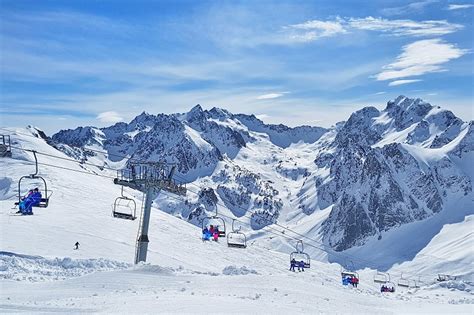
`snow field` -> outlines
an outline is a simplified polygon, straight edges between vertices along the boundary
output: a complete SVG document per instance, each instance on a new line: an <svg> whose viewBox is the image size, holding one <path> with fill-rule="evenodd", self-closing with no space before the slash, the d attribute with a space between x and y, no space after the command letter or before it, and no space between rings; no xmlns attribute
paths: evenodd
<svg viewBox="0 0 474 315"><path fill-rule="evenodd" d="M170 313L252 313L276 314L299 313L315 314L384 313L472 314L474 304L471 280L464 280L438 284L434 282L435 272L429 255L441 256L446 246L450 246L451 251L444 251L443 260L455 255L466 260L467 266L454 272L469 274L472 255L464 250L471 237L472 217L450 222L432 220L430 224L441 228L436 237L429 241L422 256L416 257L402 269L415 274L419 269L434 276L420 289L397 289L396 294L380 294L378 285L372 281L375 271L367 268L359 271L361 282L359 288L343 287L340 282L340 265L327 263L327 257L306 246L304 250L312 254L312 267L304 272L289 273L289 254L292 243L284 239L258 232L252 235L247 249L228 249L223 239L218 242L201 242L201 229L156 208L167 199L162 195L152 211L148 264L132 267L138 221L117 220L111 216L111 206L121 189L109 179L40 165L40 174L44 175L53 194L48 209L35 209L35 216L9 216L16 194L18 176L34 171L31 154L15 150L14 159L1 160L0 242L0 313L20 312L39 313L55 312ZM23 147L57 155L63 154L38 139L18 136ZM368 244L366 251L358 254L366 259L384 259L383 248ZM41 162L85 171L79 164L42 156ZM293 223L301 233L308 233L315 227L302 215ZM384 237L385 244L405 246L411 237L396 237ZM125 188L125 193L136 198L137 204L141 204L141 195ZM406 230L424 227L424 222L418 222ZM80 250L72 250L76 240L81 243ZM291 209L287 208L282 214L286 216Z"/></svg>

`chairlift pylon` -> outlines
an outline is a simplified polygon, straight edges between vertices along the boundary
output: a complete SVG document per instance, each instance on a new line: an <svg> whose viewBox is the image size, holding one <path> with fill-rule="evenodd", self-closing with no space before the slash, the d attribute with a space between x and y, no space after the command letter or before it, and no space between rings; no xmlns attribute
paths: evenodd
<svg viewBox="0 0 474 315"><path fill-rule="evenodd" d="M294 258L297 262L302 261L304 262L304 268L310 268L310 256L306 253L304 251L304 247L303 242L302 240L298 240L295 247L296 251L292 252L290 255L290 264Z"/></svg>
<svg viewBox="0 0 474 315"><path fill-rule="evenodd" d="M132 220L132 221L136 219L136 204L135 200L124 195L123 189L123 185L121 188L121 196L117 197L114 202L113 207L113 217L123 219Z"/></svg>
<svg viewBox="0 0 474 315"><path fill-rule="evenodd" d="M32 207L47 208L49 204L49 198L51 193L48 194L47 182L46 181L42 176L38 175L38 161L35 150L30 151L33 153L35 160L35 173L28 175L23 176L19 179L18 184L18 202L15 202L15 205L19 205L22 200L22 197L27 194L26 193L22 194L22 183L26 179L32 179L30 180L38 179L42 181L43 183L44 189L39 191L44 193L39 203L35 205Z"/></svg>
<svg viewBox="0 0 474 315"><path fill-rule="evenodd" d="M203 231L206 227L207 228L209 229L211 225L218 228L219 231L218 236L220 237L224 237L226 236L226 232L225 221L224 219L218 216L218 214L217 205L215 215L207 217L204 218L202 222L202 229Z"/></svg>
<svg viewBox="0 0 474 315"><path fill-rule="evenodd" d="M227 238L227 243L228 247L245 248L247 247L246 239L246 235L244 233L240 232L241 228L240 226L238 230L234 229L234 225L235 219L233 219L232 224L232 231L228 233Z"/></svg>

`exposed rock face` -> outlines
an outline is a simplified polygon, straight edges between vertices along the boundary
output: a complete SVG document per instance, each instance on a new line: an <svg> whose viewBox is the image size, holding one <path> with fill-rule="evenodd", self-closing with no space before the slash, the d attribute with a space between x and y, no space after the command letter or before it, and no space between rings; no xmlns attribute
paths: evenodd
<svg viewBox="0 0 474 315"><path fill-rule="evenodd" d="M279 125L265 124L254 115L249 115L239 114L233 116L237 119L250 130L267 134L272 143L280 147L285 148L289 146L290 144L299 142L314 143L328 130L324 128L309 126L301 126L293 128L280 124Z"/></svg>
<svg viewBox="0 0 474 315"><path fill-rule="evenodd" d="M442 111L419 99L410 99L400 96L396 100L388 102L387 108L381 112L374 108L369 107L354 113L336 136L334 141L318 154L315 163L319 168L329 168L329 177L314 177L320 209L334 205L323 229L324 239L330 246L337 250L344 250L356 245L363 245L369 236L381 237L381 233L406 223L424 219L442 210L445 202L456 195L464 196L472 192L472 184L470 178L459 169L449 156L472 151L472 123L464 123L448 111ZM429 149L442 148L459 138L463 137L458 145L441 158L429 158L432 153ZM406 136L387 141L396 132ZM437 134L432 134L429 130L436 130Z"/></svg>
<svg viewBox="0 0 474 315"><path fill-rule="evenodd" d="M400 96L388 103L384 110L367 107L353 113L346 122L342 122L330 129L306 126L292 128L282 125L266 125L254 115L234 114L219 108L205 110L198 104L187 113L167 115L151 115L144 112L128 123L119 123L105 128L83 127L59 132L52 137L55 147L83 162L98 154L89 148L105 150L109 161L121 161L125 156L139 160L176 162L178 179L188 182L204 180L205 185L199 184L196 197L187 196L186 200L164 210L180 216L199 226L204 218L225 207L228 214L240 218L248 217L251 228L260 229L277 221L285 207L293 207L290 200L291 190L281 183L297 183L295 213L311 216L319 209L332 208L320 231L326 244L339 251L363 244L370 238L381 238L385 232L407 223L425 219L443 210L450 200L472 195L472 174L464 167L474 156L473 122L464 122L449 111L431 105L421 100ZM295 147L308 149L311 158L302 165L291 149ZM259 150L266 151L262 160L250 155ZM254 167L245 167L237 163L243 159ZM287 189L282 197L276 187Z"/></svg>
<svg viewBox="0 0 474 315"><path fill-rule="evenodd" d="M129 124L121 122L107 128L83 127L61 131L51 137L54 142L84 149L93 146L105 149L108 153L108 158L113 161L119 161L126 156L140 160L153 161L165 161L177 164L177 171L189 181L205 174L210 175L217 164L222 159L224 154L230 158L234 158L241 148L245 147L247 142L255 140L248 132L249 128L237 119L248 117L245 121L249 125L257 125L261 128L278 133L288 143L292 141L297 142L307 138L309 134L315 142L324 132L324 128L304 126L305 127L290 128L282 125L278 127L264 124L254 116L234 115L223 109L214 108L208 111L202 109L201 105L196 105L191 111L185 114L160 115L151 115L144 112L136 117ZM66 153L72 151L62 147Z"/></svg>

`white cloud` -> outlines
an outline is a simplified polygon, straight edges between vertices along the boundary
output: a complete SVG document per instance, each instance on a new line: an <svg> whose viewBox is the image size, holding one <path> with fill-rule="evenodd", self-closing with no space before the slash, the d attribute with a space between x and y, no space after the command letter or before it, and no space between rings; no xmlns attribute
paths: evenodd
<svg viewBox="0 0 474 315"><path fill-rule="evenodd" d="M258 96L256 99L260 100L273 99L278 98L289 92L283 92L281 93L271 93Z"/></svg>
<svg viewBox="0 0 474 315"><path fill-rule="evenodd" d="M378 92L373 95L382 95L388 93L384 91L380 91L382 92Z"/></svg>
<svg viewBox="0 0 474 315"><path fill-rule="evenodd" d="M360 30L377 31L386 33L397 36L434 36L443 35L455 32L463 27L462 25L456 24L452 24L444 20L415 21L411 20L391 20L380 18L369 17L363 18L351 18L348 20L348 24L351 28Z"/></svg>
<svg viewBox="0 0 474 315"><path fill-rule="evenodd" d="M270 116L266 114L260 114L255 116L257 117L257 118L263 121L265 119L269 118Z"/></svg>
<svg viewBox="0 0 474 315"><path fill-rule="evenodd" d="M114 123L118 122L123 121L123 119L117 112L113 111L106 111L108 112L103 112L99 114L96 118L100 121L104 123Z"/></svg>
<svg viewBox="0 0 474 315"><path fill-rule="evenodd" d="M422 81L419 79L412 79L410 80L399 80L393 81L388 84L390 86L396 86L406 84Z"/></svg>
<svg viewBox="0 0 474 315"><path fill-rule="evenodd" d="M451 4L448 6L448 10L452 10L467 9L473 7L474 7L474 4Z"/></svg>
<svg viewBox="0 0 474 315"><path fill-rule="evenodd" d="M459 24L450 23L444 20L437 20L417 21L402 19L395 19L393 20L373 17L369 16L364 18L342 18L338 17L332 21L310 20L303 23L291 25L284 27L285 40L280 41L285 44L294 43L304 43L311 42L326 37L331 37L347 33L356 30L380 32L395 36L413 36L417 37L426 36L438 36L452 33L464 28Z"/></svg>
<svg viewBox="0 0 474 315"><path fill-rule="evenodd" d="M291 25L285 28L291 30L289 38L296 42L308 42L313 41L317 39L325 37L330 37L338 34L347 33L343 26L339 21L329 21L311 20L303 23Z"/></svg>
<svg viewBox="0 0 474 315"><path fill-rule="evenodd" d="M441 65L449 61L460 57L467 53L467 50L457 48L454 44L447 43L438 38L438 39L419 40L403 47L403 52L397 57L396 61L384 67L384 70L375 76L377 80L382 81L423 75L427 73L446 71Z"/></svg>

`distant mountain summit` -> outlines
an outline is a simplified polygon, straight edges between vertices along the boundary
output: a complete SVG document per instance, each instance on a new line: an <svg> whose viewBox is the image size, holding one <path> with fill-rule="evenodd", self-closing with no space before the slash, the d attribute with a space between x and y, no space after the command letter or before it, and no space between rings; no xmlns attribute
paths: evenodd
<svg viewBox="0 0 474 315"><path fill-rule="evenodd" d="M253 213L250 224L255 230L277 221L290 222L301 215L312 217L320 210L331 209L322 223L315 222L310 234L320 234L327 245L338 251L365 244L370 238L382 239L384 233L408 223L423 220L443 211L454 200L463 200L474 210L472 161L474 149L473 122L464 122L449 111L421 100L400 96L388 102L383 111L373 107L366 107L353 113L348 120L329 129L309 126L291 128L284 125L265 124L254 115L234 114L219 108L205 110L198 104L186 113L152 115L144 112L128 123L121 122L106 128L84 127L60 131L51 137L56 146L71 156L86 160L95 154L87 148L99 148L108 152L108 161L113 162L122 160L124 156L141 160L173 162L177 164L177 175L180 180L202 186L198 197L188 196L187 201L177 205L164 205L163 210L175 213L195 224L222 203L230 214L240 218L247 213Z"/></svg>

